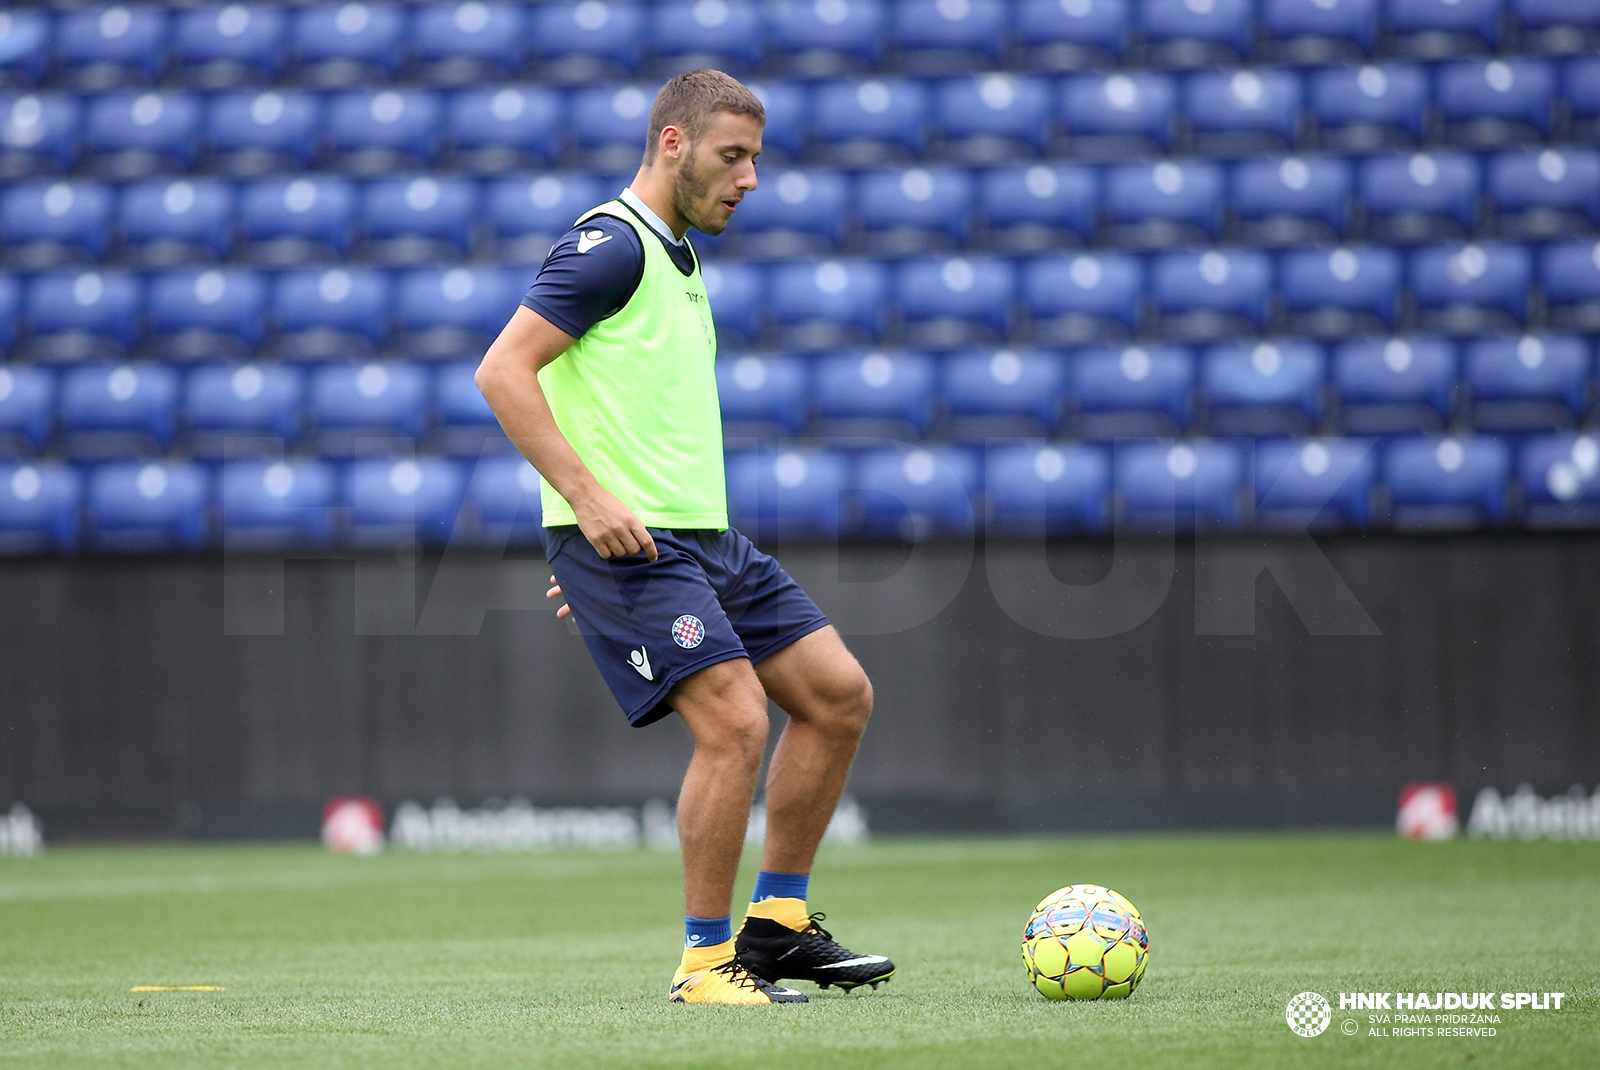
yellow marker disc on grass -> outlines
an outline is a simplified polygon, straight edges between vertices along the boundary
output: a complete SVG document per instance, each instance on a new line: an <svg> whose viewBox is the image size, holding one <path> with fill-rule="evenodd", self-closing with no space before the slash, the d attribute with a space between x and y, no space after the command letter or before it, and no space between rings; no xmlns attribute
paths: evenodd
<svg viewBox="0 0 1600 1070"><path fill-rule="evenodd" d="M129 991L134 993L145 992L183 991L208 992L219 992L226 991L225 987L208 985L180 986L166 986L146 985L146 986L133 986Z"/></svg>

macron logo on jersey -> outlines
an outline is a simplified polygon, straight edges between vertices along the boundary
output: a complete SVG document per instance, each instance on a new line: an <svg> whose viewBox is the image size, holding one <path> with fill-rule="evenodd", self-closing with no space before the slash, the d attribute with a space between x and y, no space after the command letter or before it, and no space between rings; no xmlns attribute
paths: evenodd
<svg viewBox="0 0 1600 1070"><path fill-rule="evenodd" d="M596 229L579 233L577 244L577 249L580 254L585 253L596 246L612 239L613 235L606 234Z"/></svg>

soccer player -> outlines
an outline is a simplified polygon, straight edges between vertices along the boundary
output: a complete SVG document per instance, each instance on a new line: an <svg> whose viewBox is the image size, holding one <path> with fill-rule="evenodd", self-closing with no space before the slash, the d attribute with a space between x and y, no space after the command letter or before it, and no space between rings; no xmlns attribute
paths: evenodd
<svg viewBox="0 0 1600 1070"><path fill-rule="evenodd" d="M886 957L845 950L807 911L807 885L814 854L837 803L872 706L871 683L820 610L776 562L728 524L720 411L714 371L715 333L698 259L686 231L721 234L744 196L755 189L765 112L757 97L722 71L696 70L667 81L652 106L644 160L628 189L589 212L552 248L530 290L481 363L476 381L511 440L540 473L545 543L560 615L574 614L591 654L632 725L645 726L675 712L693 734L694 752L677 802L686 905L686 944L668 993L672 1001L753 1004L806 1001L804 994L775 982L799 978L846 989L887 980L895 968ZM761 872L737 940L730 925L733 885L767 736L769 698L788 714L765 783L768 825Z"/></svg>

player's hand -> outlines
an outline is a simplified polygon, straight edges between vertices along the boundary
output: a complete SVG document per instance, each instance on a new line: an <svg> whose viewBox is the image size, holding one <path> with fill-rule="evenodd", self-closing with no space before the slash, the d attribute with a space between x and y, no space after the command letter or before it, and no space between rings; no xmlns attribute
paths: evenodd
<svg viewBox="0 0 1600 1070"><path fill-rule="evenodd" d="M572 503L580 530L602 558L619 557L642 553L652 562L657 560L658 552L651 536L643 524L624 503L603 488L596 487L594 493L585 497L581 503Z"/></svg>
<svg viewBox="0 0 1600 1070"><path fill-rule="evenodd" d="M555 576L551 575L549 579L551 586L546 595L547 599L555 599L561 596L562 590L557 581ZM564 603L558 607L556 614L559 619L568 617L572 615L572 610L569 604Z"/></svg>

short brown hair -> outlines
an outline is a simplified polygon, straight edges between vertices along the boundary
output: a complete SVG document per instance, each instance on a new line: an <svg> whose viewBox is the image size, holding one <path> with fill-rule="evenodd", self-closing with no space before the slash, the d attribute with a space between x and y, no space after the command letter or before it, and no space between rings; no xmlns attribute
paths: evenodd
<svg viewBox="0 0 1600 1070"><path fill-rule="evenodd" d="M693 142L703 132L711 116L719 111L749 116L764 125L766 118L764 107L752 91L732 76L714 69L699 69L676 75L661 88L650 111L648 139L645 154L646 162L653 159L657 151L661 131L667 126L678 126Z"/></svg>

